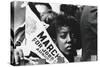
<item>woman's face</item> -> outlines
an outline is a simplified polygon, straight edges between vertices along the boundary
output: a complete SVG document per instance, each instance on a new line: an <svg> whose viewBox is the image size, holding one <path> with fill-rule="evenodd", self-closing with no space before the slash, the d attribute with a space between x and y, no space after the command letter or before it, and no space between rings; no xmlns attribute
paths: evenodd
<svg viewBox="0 0 100 67"><path fill-rule="evenodd" d="M57 45L62 52L68 55L69 55L72 48L71 49L72 44L71 40L72 42L71 35L69 27L65 26L62 27L58 28L57 35Z"/></svg>

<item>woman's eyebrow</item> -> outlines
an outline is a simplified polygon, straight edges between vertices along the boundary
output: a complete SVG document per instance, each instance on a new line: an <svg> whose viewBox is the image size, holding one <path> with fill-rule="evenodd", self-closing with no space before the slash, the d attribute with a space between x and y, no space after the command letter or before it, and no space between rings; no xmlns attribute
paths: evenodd
<svg viewBox="0 0 100 67"><path fill-rule="evenodd" d="M58 32L61 34L68 34L70 32Z"/></svg>

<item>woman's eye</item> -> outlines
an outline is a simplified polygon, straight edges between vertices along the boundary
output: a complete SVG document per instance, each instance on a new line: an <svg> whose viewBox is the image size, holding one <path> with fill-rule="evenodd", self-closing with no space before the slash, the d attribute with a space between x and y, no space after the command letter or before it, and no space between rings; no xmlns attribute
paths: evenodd
<svg viewBox="0 0 100 67"><path fill-rule="evenodd" d="M59 36L64 39L66 37L64 36Z"/></svg>
<svg viewBox="0 0 100 67"><path fill-rule="evenodd" d="M66 34L64 34L60 35L61 38L65 39L66 38Z"/></svg>

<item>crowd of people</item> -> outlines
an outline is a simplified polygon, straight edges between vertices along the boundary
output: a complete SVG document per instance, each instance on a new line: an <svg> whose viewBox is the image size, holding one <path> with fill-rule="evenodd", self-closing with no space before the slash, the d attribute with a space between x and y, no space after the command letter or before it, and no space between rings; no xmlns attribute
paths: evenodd
<svg viewBox="0 0 100 67"><path fill-rule="evenodd" d="M60 13L56 13L56 12L52 10L52 6L48 3L38 3L28 2L27 4L31 9L32 12L36 14L36 15L39 19L39 20L44 22L48 25L49 25L47 29L46 29L52 39L57 47L61 52L68 60L69 62L86 61L96 61L97 59L97 7L95 6L81 6L73 5L61 4L60 7ZM11 40L11 48L12 46L11 55L11 64L16 65L22 65L20 64L21 60L27 61L26 62L27 64L28 62L28 61L24 59L23 51L16 48L19 46L21 46L21 44L25 38L25 25L21 26L23 27L19 27L14 33L14 31L12 28L11 31L12 35ZM30 55L24 56L28 58L32 56L32 57L36 57L41 58L31 51L29 54ZM12 11L11 15L13 20L13 10L14 8L12 7L13 5L11 7ZM17 38L17 40L14 44L14 39L15 41ZM13 23L14 21L12 20L11 22ZM78 52L81 51L80 53ZM23 63L25 64L25 62Z"/></svg>

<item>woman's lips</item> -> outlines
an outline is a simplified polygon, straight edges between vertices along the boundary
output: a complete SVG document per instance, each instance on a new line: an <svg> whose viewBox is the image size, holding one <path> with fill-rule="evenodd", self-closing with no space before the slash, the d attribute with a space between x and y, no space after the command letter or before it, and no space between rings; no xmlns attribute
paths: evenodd
<svg viewBox="0 0 100 67"><path fill-rule="evenodd" d="M70 50L71 48L71 46L69 46L65 49Z"/></svg>
<svg viewBox="0 0 100 67"><path fill-rule="evenodd" d="M65 48L66 51L71 50L71 44L67 44L66 43Z"/></svg>
<svg viewBox="0 0 100 67"><path fill-rule="evenodd" d="M71 51L71 46L67 46L66 48L65 46L65 51Z"/></svg>

